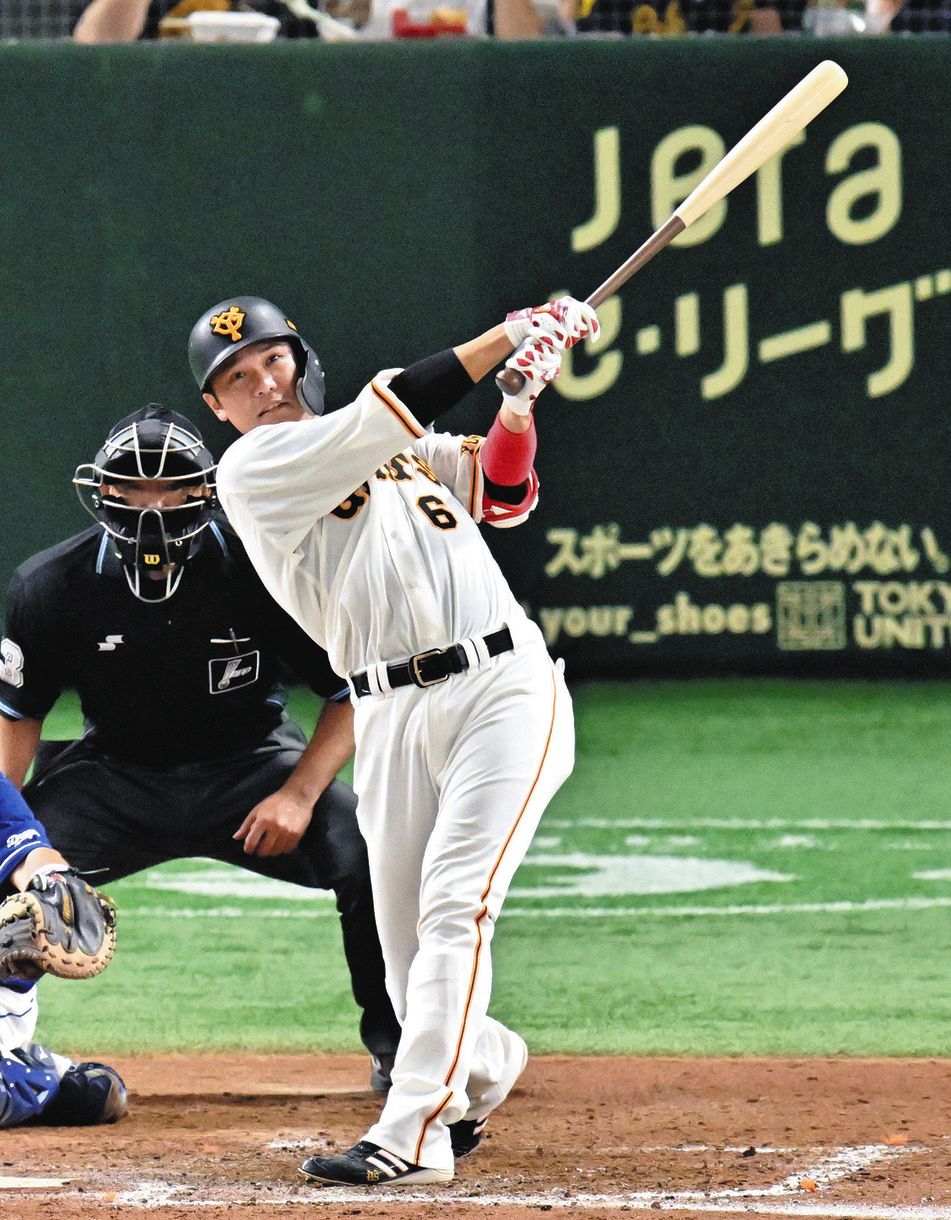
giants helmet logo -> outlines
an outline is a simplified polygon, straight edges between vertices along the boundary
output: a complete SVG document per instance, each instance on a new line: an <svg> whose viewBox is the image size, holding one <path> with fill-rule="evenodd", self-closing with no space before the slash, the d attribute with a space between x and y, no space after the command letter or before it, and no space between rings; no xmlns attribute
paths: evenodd
<svg viewBox="0 0 951 1220"><path fill-rule="evenodd" d="M233 305L226 311L212 316L209 324L213 334L229 337L235 343L242 338L241 328L244 323L246 315L237 305Z"/></svg>

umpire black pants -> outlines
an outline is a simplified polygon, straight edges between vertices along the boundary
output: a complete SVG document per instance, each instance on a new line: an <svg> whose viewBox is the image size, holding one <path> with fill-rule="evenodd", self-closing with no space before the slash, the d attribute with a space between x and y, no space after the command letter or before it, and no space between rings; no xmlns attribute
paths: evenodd
<svg viewBox="0 0 951 1220"><path fill-rule="evenodd" d="M285 784L307 742L297 725L286 721L252 749L214 760L163 768L138 765L103 753L90 735L68 743L42 743L32 780L24 787L24 796L46 828L51 842L79 871L104 870L92 880L99 886L173 859L210 857L278 880L334 891L354 996L362 1011L359 1033L372 1054L395 1054L400 1029L386 992L384 964L375 922L366 847L355 820L356 797L349 787L335 780L317 802L311 824L294 852L270 858L246 853L232 836L255 805Z"/></svg>

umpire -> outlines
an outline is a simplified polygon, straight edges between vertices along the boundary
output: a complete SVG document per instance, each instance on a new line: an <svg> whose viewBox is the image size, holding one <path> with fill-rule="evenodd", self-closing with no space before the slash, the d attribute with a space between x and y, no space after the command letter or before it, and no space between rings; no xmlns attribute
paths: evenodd
<svg viewBox="0 0 951 1220"><path fill-rule="evenodd" d="M100 523L32 557L16 570L8 593L6 626L0 650L0 768L18 787L37 762L24 795L56 846L80 871L103 870L101 884L173 859L206 856L287 882L335 891L353 992L362 1012L360 1032L372 1060L371 1087L385 1093L400 1031L385 989L383 961L375 924L365 844L356 826L354 793L334 777L353 750L352 711L347 692L320 648L270 599L216 503L213 458L192 421L154 403L115 424L94 462L77 468L74 480L80 499ZM310 740L286 717L280 682L287 675L306 682L327 701ZM79 692L85 732L73 743L40 742L43 721L66 686Z"/></svg>

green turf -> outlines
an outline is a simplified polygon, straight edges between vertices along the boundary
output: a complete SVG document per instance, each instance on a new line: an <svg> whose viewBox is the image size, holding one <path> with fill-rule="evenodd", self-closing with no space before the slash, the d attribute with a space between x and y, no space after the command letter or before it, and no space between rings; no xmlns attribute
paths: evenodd
<svg viewBox="0 0 951 1220"><path fill-rule="evenodd" d="M531 854L521 868L496 933L493 1012L525 1033L534 1051L759 1054L943 1055L951 1053L945 959L951 903L951 692L944 683L884 684L752 680L588 685L575 690L579 750L575 772L546 814ZM135 877L110 887L121 906L120 953L105 975L86 984L45 981L41 1037L69 1049L357 1049L356 1022L331 901L189 893L189 874L207 874L209 865L197 861L160 870L174 889L156 889L154 875ZM693 869L727 868L712 888L690 889ZM73 727L75 710L65 702L48 736ZM736 880L741 865L781 879ZM312 715L312 703L297 695L298 714ZM226 870L210 878L230 885Z"/></svg>

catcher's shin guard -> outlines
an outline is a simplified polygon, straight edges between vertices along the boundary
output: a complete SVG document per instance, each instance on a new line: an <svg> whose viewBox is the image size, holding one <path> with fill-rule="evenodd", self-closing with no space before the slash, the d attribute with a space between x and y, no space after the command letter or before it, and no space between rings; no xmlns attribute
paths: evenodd
<svg viewBox="0 0 951 1220"><path fill-rule="evenodd" d="M46 1049L32 1046L28 1048L17 1048L0 1057L0 1128L19 1126L32 1121L42 1120L42 1115L56 1099L59 1089L59 1080L55 1064Z"/></svg>
<svg viewBox="0 0 951 1220"><path fill-rule="evenodd" d="M117 1071L108 1065L92 1062L73 1064L61 1078L59 1092L37 1121L44 1125L64 1126L115 1123L125 1116L128 1109L127 1090Z"/></svg>

